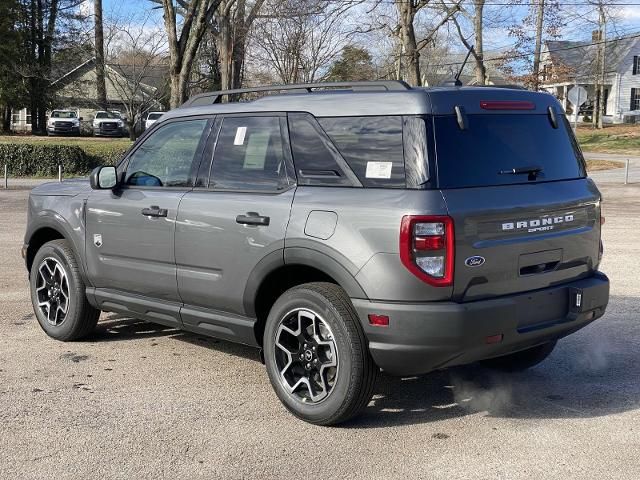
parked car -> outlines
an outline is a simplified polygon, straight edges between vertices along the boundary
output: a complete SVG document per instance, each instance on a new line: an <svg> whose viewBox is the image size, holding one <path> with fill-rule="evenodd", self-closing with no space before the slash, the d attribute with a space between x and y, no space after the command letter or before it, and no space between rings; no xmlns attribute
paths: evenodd
<svg viewBox="0 0 640 480"><path fill-rule="evenodd" d="M149 113L145 121L145 130L147 129L159 120L164 113L165 112L149 112Z"/></svg>
<svg viewBox="0 0 640 480"><path fill-rule="evenodd" d="M93 123L94 136L123 136L127 135L126 125L120 112L114 111L97 111Z"/></svg>
<svg viewBox="0 0 640 480"><path fill-rule="evenodd" d="M544 361L560 338L579 330L604 314L609 298L609 280L598 269L601 259L601 194L587 174L584 160L561 106L551 95L507 88L472 87L412 88L397 81L286 86L296 93L267 96L250 102L217 103L224 92L206 93L163 115L158 125L143 135L118 165L95 168L89 179L42 185L31 191L23 255L30 274L31 298L38 321L48 336L65 341L83 338L93 331L101 311L108 311L260 348L271 384L283 404L296 416L314 424L331 425L350 419L369 403L379 369L395 375L416 375L476 361L507 371L523 370Z"/></svg>
<svg viewBox="0 0 640 480"><path fill-rule="evenodd" d="M80 135L80 122L82 119L78 117L77 112L72 110L53 110L49 116L47 123L47 135Z"/></svg>

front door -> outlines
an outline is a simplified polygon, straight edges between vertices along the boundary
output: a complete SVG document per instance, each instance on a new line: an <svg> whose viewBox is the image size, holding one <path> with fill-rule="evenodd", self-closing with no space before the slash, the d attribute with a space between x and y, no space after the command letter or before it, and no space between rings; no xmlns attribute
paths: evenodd
<svg viewBox="0 0 640 480"><path fill-rule="evenodd" d="M208 151L214 151L211 169L205 169L207 174L202 188L196 188L185 195L181 202L176 223L176 260L179 293L185 305L181 316L185 326L221 337L251 344L252 320L244 317L248 314L242 301L249 276L260 262L283 262L284 238L295 191L290 154L286 140L286 120L282 115L254 116L225 116L218 122L217 135L212 132ZM226 318L214 315L216 311L224 314Z"/></svg>
<svg viewBox="0 0 640 480"><path fill-rule="evenodd" d="M192 188L195 172L199 163L209 120L200 118L195 120L173 121L157 127L130 155L121 165L123 171L123 184L115 190L94 190L88 200L86 214L86 244L88 275L96 290L96 298L118 305L117 296L122 294L153 298L162 301L180 303L177 290L174 248L175 223L180 202L184 195ZM111 296L107 298L105 292L111 292Z"/></svg>

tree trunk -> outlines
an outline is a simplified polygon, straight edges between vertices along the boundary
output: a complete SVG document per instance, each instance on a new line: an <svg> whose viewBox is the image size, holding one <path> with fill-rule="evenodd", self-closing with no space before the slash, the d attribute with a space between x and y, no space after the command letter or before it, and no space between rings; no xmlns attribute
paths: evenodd
<svg viewBox="0 0 640 480"><path fill-rule="evenodd" d="M95 37L96 76L96 81L97 101L101 108L105 110L108 110L107 100L105 76L104 38L103 28L102 7L102 0L94 0Z"/></svg>
<svg viewBox="0 0 640 480"><path fill-rule="evenodd" d="M474 6L475 12L474 19L475 53L474 57L476 65L475 72L477 84L486 85L486 68L484 64L483 49L483 11L485 0L474 0Z"/></svg>
<svg viewBox="0 0 640 480"><path fill-rule="evenodd" d="M542 39L542 32L544 20L545 0L538 0L538 7L536 25L536 31L534 55L533 72L533 84L534 90L538 91L540 82L539 75L541 51Z"/></svg>
<svg viewBox="0 0 640 480"><path fill-rule="evenodd" d="M415 8L413 2L404 0L396 0L399 12L400 24L400 33L403 50L403 56L406 60L407 82L413 86L421 86L421 81L419 59L420 55L418 50L414 27Z"/></svg>
<svg viewBox="0 0 640 480"><path fill-rule="evenodd" d="M2 116L1 120L0 129L4 132L9 132L11 127L11 106L7 105L6 105L2 107Z"/></svg>
<svg viewBox="0 0 640 480"><path fill-rule="evenodd" d="M215 40L218 56L220 68L220 76L221 90L228 90L232 88L233 80L233 37L231 21L228 15L217 17L218 31ZM225 97L224 101L228 100Z"/></svg>

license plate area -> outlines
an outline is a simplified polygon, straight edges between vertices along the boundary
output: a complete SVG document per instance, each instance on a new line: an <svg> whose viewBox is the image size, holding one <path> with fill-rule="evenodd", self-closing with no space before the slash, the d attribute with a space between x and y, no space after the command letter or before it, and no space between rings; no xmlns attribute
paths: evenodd
<svg viewBox="0 0 640 480"><path fill-rule="evenodd" d="M569 296L567 287L548 291L540 292L523 296L518 299L517 309L518 315L518 329L528 328L537 325L547 324L565 320L569 310Z"/></svg>

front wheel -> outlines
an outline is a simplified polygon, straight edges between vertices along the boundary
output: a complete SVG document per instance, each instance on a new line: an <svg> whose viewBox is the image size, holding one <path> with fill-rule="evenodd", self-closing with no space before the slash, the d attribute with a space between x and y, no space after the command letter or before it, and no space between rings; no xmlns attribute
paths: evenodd
<svg viewBox="0 0 640 480"><path fill-rule="evenodd" d="M481 362L484 366L502 371L513 372L523 371L540 363L546 359L552 352L556 345L557 341L553 341L511 354L503 356L488 359Z"/></svg>
<svg viewBox="0 0 640 480"><path fill-rule="evenodd" d="M264 358L270 381L277 395L288 410L301 419L317 425L331 425L343 422L357 415L368 403L371 398L378 370L369 353L365 337L354 309L346 293L339 286L328 283L309 283L287 290L274 304L267 319L264 336Z"/></svg>
<svg viewBox="0 0 640 480"><path fill-rule="evenodd" d="M67 240L54 240L43 245L35 255L30 274L30 280L31 298L35 314L42 329L50 336L58 340L67 341L81 339L93 331L97 323L100 311L91 306L86 298L85 287L73 250Z"/></svg>

